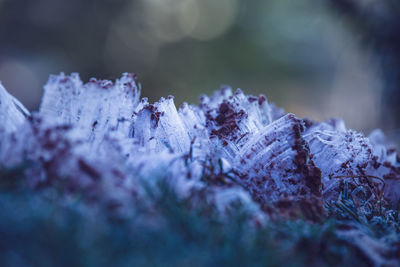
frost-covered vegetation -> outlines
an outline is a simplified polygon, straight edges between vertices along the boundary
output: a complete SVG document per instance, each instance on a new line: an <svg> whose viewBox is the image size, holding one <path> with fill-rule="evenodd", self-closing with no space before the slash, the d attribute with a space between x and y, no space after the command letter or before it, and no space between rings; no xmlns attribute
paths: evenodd
<svg viewBox="0 0 400 267"><path fill-rule="evenodd" d="M84 85L76 74L69 76L61 75L49 78L40 110L31 114L0 86L0 217L0 257L6 266L103 265L107 266L156 265L315 265L346 265L357 264L395 266L400 263L400 227L399 223L400 163L396 151L387 144L381 131L375 130L368 136L347 129L343 121L336 119L324 122L315 122L288 114L267 101L265 96L247 96L240 89L233 93L230 88L223 88L209 97L203 95L198 106L185 104L176 110L172 95L153 104L142 98L133 74L125 74L115 82L92 79Z"/></svg>

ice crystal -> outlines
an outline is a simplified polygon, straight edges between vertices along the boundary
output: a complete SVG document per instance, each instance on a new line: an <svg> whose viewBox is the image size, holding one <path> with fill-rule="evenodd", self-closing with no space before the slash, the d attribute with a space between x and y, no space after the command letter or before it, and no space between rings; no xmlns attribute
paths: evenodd
<svg viewBox="0 0 400 267"><path fill-rule="evenodd" d="M370 191L369 200L377 202L383 199L395 204L399 204L400 166L396 152L385 144L383 133L376 129L369 137L346 128L342 120L332 120L320 123L301 119L292 114L287 114L270 103L265 96L247 96L240 90L233 92L228 86L209 96L202 96L198 106L184 103L178 110L171 95L152 104L145 98L140 98L140 91L135 81L135 75L126 73L114 82L94 79L84 84L77 74L51 76L46 86L40 110L31 114L0 85L0 153L1 165L6 167L27 161L35 164L26 171L30 173L28 183L34 187L48 185L61 180L67 183L71 191L80 191L95 198L100 193L123 205L125 197L141 196L143 182L152 184L158 179L165 180L180 196L187 196L194 190L210 189L208 198L223 210L237 200L261 207L286 202L303 202L318 198L315 205L337 199L345 181L354 187L365 187Z"/></svg>

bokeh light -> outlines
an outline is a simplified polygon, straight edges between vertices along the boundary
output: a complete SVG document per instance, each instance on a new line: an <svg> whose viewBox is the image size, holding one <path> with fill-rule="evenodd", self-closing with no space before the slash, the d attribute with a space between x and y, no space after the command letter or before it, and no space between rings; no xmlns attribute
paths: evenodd
<svg viewBox="0 0 400 267"><path fill-rule="evenodd" d="M118 78L122 72L136 72L143 87L143 95L149 96L151 101L156 101L162 96L173 94L178 105L184 101L195 103L201 93L210 93L224 83L242 89L247 93L263 94L290 112L314 119L323 120L332 117L344 117L349 127L368 132L375 127L397 128L381 123L383 106L382 101L384 82L379 73L379 67L371 50L363 45L362 34L357 27L327 3L332 1L291 0L253 1L223 0L106 0L102 1L58 0L19 1L3 0L0 4L0 79L7 89L31 109L38 108L43 86L49 74L63 72L79 72L81 77L86 80L92 77L111 79Z"/></svg>

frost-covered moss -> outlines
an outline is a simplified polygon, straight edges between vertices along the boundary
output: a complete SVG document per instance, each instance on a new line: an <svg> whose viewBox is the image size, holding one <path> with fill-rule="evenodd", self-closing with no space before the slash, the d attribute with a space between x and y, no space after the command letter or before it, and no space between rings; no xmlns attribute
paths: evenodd
<svg viewBox="0 0 400 267"><path fill-rule="evenodd" d="M115 82L92 79L84 85L76 73L70 76L52 76L45 87L45 93L40 110L31 114L0 86L0 156L0 212L1 256L6 265L22 266L39 265L91 265L95 266L154 265L338 265L366 264L395 266L400 263L399 238L400 160L396 152L387 144L381 131L376 130L368 137L346 128L342 120L318 122L302 119L278 109L263 96L247 96L239 89L235 93L229 88L223 88L209 97L202 96L199 105L184 105L177 110L172 95L153 104L141 97L133 75L125 74Z"/></svg>

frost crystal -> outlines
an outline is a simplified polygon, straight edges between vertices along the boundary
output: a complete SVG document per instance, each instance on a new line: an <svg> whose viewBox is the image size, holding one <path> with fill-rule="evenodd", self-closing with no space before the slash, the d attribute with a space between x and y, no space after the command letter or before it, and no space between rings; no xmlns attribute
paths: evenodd
<svg viewBox="0 0 400 267"><path fill-rule="evenodd" d="M77 74L51 76L45 87L45 91L39 112L30 113L0 85L0 166L10 167L23 162L35 163L28 170L29 184L33 187L48 186L58 181L64 181L71 192L79 191L87 195L89 199L96 200L101 194L103 199L123 206L126 198L142 198L144 193L143 183L152 184L163 180L182 197L190 197L192 190L206 190L207 194L205 201L213 202L222 211L228 209L232 203L240 201L258 214L269 205L280 207L285 203L299 203L302 208L320 210L323 203L336 199L346 183L354 187L365 186L373 192L383 190L383 196L389 201L399 204L400 180L400 166L397 153L386 145L383 133L377 129L368 137L346 128L342 120L332 120L319 123L301 119L292 114L287 114L267 101L265 96L248 96L238 89L234 94L230 88L224 88L209 97L202 96L199 106L184 104L177 110L172 95L151 105L146 98L140 98L140 91L135 82L135 75L125 74L115 82L92 79L84 85ZM370 201L378 201L378 194L369 194Z"/></svg>

